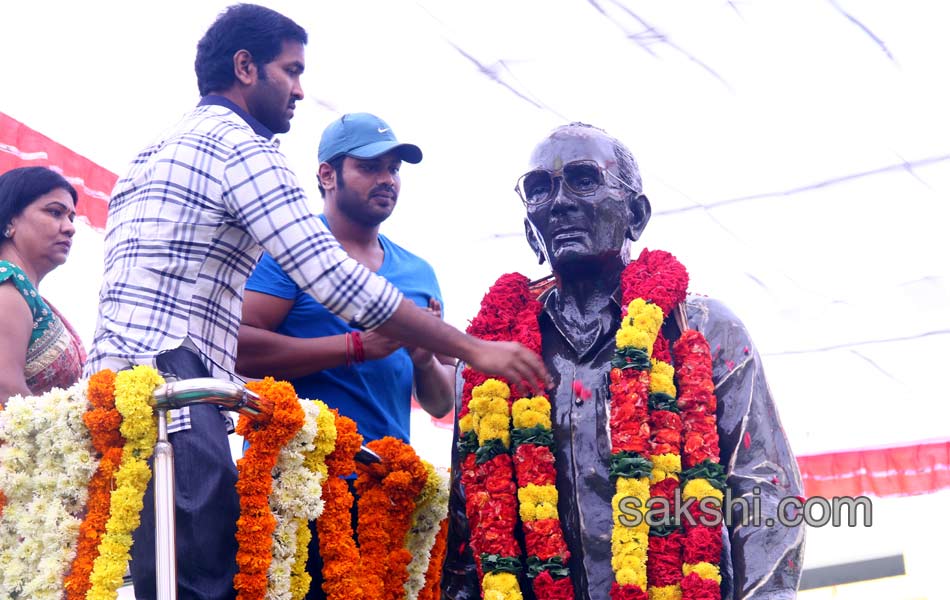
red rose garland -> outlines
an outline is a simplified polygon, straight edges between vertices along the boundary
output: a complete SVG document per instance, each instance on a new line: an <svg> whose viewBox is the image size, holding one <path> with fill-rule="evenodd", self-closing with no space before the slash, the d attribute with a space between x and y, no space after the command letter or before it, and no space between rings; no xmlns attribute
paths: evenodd
<svg viewBox="0 0 950 600"><path fill-rule="evenodd" d="M612 469L618 483L616 500L633 494L645 501L651 496L672 500L682 478L684 497L714 497L724 489L725 473L720 465L709 347L699 332L683 332L674 349L680 398L677 402L672 380L670 347L659 328L651 304L661 309L660 322L685 300L689 274L670 253L646 250L622 272L621 282L626 330L618 333L618 351L610 374ZM704 599L720 598L718 562L722 546L719 528L700 526L680 529L657 527L650 531L620 528L615 508L614 560L624 581L612 585L612 600L646 600L648 582L651 600ZM507 449L508 439L479 435L480 420L488 416L471 409L472 394L489 379L466 368L459 422L463 482L470 528L470 540L480 579L484 576L483 556L509 542L510 510L510 464L490 449L499 443ZM482 301L482 308L468 332L488 340L517 340L540 352L540 334L527 280L517 273L502 276ZM519 486L524 490L535 481L551 482L548 459L536 444L520 444L514 452ZM568 557L562 538L546 545L541 541L550 519L523 521L528 552L540 558L546 553ZM540 597L572 597L550 589L547 570L534 581L535 594ZM500 516L502 534L485 525L486 520L497 528ZM649 551L649 561L635 559Z"/></svg>

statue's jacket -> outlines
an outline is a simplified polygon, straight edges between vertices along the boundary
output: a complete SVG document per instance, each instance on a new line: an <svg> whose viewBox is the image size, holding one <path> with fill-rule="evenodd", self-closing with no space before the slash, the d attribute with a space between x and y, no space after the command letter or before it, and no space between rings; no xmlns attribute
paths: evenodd
<svg viewBox="0 0 950 600"><path fill-rule="evenodd" d="M722 303L708 298L691 296L685 301L688 326L705 334L712 352L721 458L732 498L759 499L761 525L743 524L736 518L729 527L723 527L722 598L729 600L794 598L800 577L804 534L804 526L765 525L765 518L776 518L778 503L786 497L803 495L800 476L764 375L761 361L743 324ZM608 374L615 347L615 333L620 323L620 304L615 301L602 317L597 330L582 336L571 336L569 320L556 312L556 289L549 290L541 299L545 307L539 319L542 336L543 357L556 385L550 392L559 500L558 509L571 557L569 562L577 599L607 600L614 577L611 568L611 499L616 489L609 478L610 455ZM475 600L481 598L469 538L458 451L454 443L449 533L442 585L444 599ZM671 345L681 335L674 319L668 319L663 330ZM589 398L579 401L575 393L576 381L592 393ZM529 585L522 581L525 598L534 600ZM461 403L461 380L458 376L457 404Z"/></svg>

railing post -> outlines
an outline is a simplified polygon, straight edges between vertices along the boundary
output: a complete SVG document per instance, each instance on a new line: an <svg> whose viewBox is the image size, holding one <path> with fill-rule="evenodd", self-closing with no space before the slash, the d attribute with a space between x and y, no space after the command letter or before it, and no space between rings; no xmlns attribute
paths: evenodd
<svg viewBox="0 0 950 600"><path fill-rule="evenodd" d="M166 409L158 409L158 437L154 452L153 468L156 527L156 576L157 600L176 600L177 594L176 541L175 536L174 451L168 439Z"/></svg>

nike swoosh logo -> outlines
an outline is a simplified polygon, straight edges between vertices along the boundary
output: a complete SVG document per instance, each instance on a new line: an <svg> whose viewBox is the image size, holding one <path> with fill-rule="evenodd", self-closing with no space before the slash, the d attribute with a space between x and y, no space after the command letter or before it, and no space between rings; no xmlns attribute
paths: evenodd
<svg viewBox="0 0 950 600"><path fill-rule="evenodd" d="M390 128L377 128L378 133L385 133L390 130L388 129Z"/></svg>

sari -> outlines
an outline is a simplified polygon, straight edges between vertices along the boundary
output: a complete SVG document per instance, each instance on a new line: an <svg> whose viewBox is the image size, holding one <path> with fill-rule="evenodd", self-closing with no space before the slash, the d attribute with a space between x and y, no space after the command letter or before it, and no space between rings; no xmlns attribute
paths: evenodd
<svg viewBox="0 0 950 600"><path fill-rule="evenodd" d="M33 395L40 395L55 387L66 389L81 377L86 354L80 339L73 329L58 311L42 297L20 267L10 262L0 260L0 284L11 281L27 303L33 316L32 332L27 351L24 373L27 385Z"/></svg>

